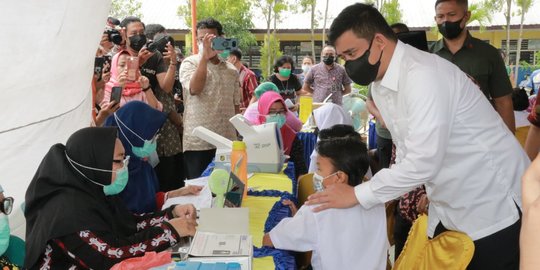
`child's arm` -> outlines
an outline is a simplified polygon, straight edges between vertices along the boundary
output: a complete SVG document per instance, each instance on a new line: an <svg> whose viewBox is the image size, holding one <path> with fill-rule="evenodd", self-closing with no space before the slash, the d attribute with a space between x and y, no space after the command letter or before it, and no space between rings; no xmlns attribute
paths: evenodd
<svg viewBox="0 0 540 270"><path fill-rule="evenodd" d="M316 248L318 240L318 224L315 217L316 214L312 211L310 207L302 206L294 217L283 219L268 233L263 237L263 246L274 246L275 248L282 249L300 251L310 251Z"/></svg>

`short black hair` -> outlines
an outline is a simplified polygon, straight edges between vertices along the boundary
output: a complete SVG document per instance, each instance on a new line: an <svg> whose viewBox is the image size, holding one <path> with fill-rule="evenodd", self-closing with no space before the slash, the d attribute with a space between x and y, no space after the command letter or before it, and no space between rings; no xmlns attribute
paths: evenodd
<svg viewBox="0 0 540 270"><path fill-rule="evenodd" d="M526 92L523 88L514 88L512 95L513 110L516 111L521 111L526 110L529 106L529 98Z"/></svg>
<svg viewBox="0 0 540 270"><path fill-rule="evenodd" d="M366 145L362 140L359 133L355 132L353 127L346 125L336 125L328 129L321 130L319 140L316 146L316 150L319 156L329 158L332 164L336 169L345 173L348 175L348 185L355 186L361 183L369 167L369 159Z"/></svg>
<svg viewBox="0 0 540 270"><path fill-rule="evenodd" d="M391 25L390 24L391 29L396 29L399 31L395 32L396 34L401 33L405 33L410 31L410 30L406 24L397 22L399 23L395 23Z"/></svg>
<svg viewBox="0 0 540 270"><path fill-rule="evenodd" d="M144 23L142 22L140 18L133 16L128 16L121 21L120 26L120 27L125 28L127 28L128 25L135 22L140 22L143 26L143 28L146 28Z"/></svg>
<svg viewBox="0 0 540 270"><path fill-rule="evenodd" d="M202 29L216 29L218 33L218 36L222 36L224 34L223 32L223 28L220 22L210 17L197 22L196 28L197 30Z"/></svg>
<svg viewBox="0 0 540 270"><path fill-rule="evenodd" d="M159 24L148 24L145 28L145 34L147 38L153 40L156 34L165 32L166 28L163 25Z"/></svg>
<svg viewBox="0 0 540 270"><path fill-rule="evenodd" d="M240 49L236 48L237 49L234 49L230 51L230 55L234 55L238 60L241 60L242 58L242 51Z"/></svg>
<svg viewBox="0 0 540 270"><path fill-rule="evenodd" d="M294 61L290 56L288 56L284 55L277 59L274 65L274 72L276 72L276 74L279 70L278 68L282 66L286 63L290 63L291 65L291 70L293 71L295 70Z"/></svg>
<svg viewBox="0 0 540 270"><path fill-rule="evenodd" d="M338 38L345 32L351 29L357 37L372 40L376 33L380 33L390 40L397 41L397 39L394 33L384 18L378 10L371 5L367 4L357 3L345 8L334 20L329 30L328 37L329 43L333 45Z"/></svg>
<svg viewBox="0 0 540 270"><path fill-rule="evenodd" d="M438 4L445 2L456 2L457 4L462 6L466 8L467 10L468 8L468 0L436 0L435 4L435 8L436 8Z"/></svg>

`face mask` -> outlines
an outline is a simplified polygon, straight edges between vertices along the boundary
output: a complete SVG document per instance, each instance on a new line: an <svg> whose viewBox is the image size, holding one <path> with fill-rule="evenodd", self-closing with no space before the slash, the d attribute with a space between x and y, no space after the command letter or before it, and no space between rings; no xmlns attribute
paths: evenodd
<svg viewBox="0 0 540 270"><path fill-rule="evenodd" d="M130 45L131 48L136 51L140 51L147 41L146 37L143 33L143 35L136 35L129 37Z"/></svg>
<svg viewBox="0 0 540 270"><path fill-rule="evenodd" d="M120 120L116 113L114 113L114 117L117 123L119 123L118 127L121 133L131 146L133 154L141 159L145 159L152 155L156 151L157 147L157 142L158 134L154 135L151 140L146 140L142 138L136 133L132 130ZM134 146L129 140L127 136L126 136L124 132L124 128L126 129L134 135L139 139L144 142L143 146L141 147Z"/></svg>
<svg viewBox="0 0 540 270"><path fill-rule="evenodd" d="M373 39L368 48L364 54L357 59L348 61L345 63L345 67L346 71L349 76L355 83L366 86L375 80L378 72L382 55L382 50L380 55L379 60L373 65L369 63L370 49L373 43Z"/></svg>
<svg viewBox="0 0 540 270"><path fill-rule="evenodd" d="M459 35L463 30L460 25L463 20L463 18L455 22L451 22L447 21L437 25L438 27L439 32L446 38L450 40L457 38Z"/></svg>
<svg viewBox="0 0 540 270"><path fill-rule="evenodd" d="M109 196L111 195L115 195L119 193L124 189L127 184L129 177L128 165L129 163L129 155L123 161L123 167L115 171L96 168L91 167L80 164L71 159L65 151L65 156L75 170L85 178L91 182L95 184L103 187L103 191L105 195ZM108 185L101 184L89 178L80 171L75 165L79 166L86 169L103 172L116 172L116 177L114 182Z"/></svg>
<svg viewBox="0 0 540 270"><path fill-rule="evenodd" d="M302 65L302 69L304 73L308 73L311 67L310 65Z"/></svg>
<svg viewBox="0 0 540 270"><path fill-rule="evenodd" d="M335 60L334 56L327 56L323 57L323 63L327 65L331 65L333 64Z"/></svg>
<svg viewBox="0 0 540 270"><path fill-rule="evenodd" d="M108 185L103 186L103 190L105 194L105 195L109 196L118 194L123 191L126 186L128 182L129 177L129 173L127 165L127 163L124 163L124 166L120 169L116 171L116 177L114 182Z"/></svg>
<svg viewBox="0 0 540 270"><path fill-rule="evenodd" d="M324 177L320 175L315 172L313 175L313 180L314 188L316 192L320 192L324 190L323 181L323 180L328 178L332 176L337 174L337 172L331 174L325 177Z"/></svg>
<svg viewBox="0 0 540 270"><path fill-rule="evenodd" d="M289 77L291 74L291 69L289 69L281 68L283 69L279 69L279 74L283 77Z"/></svg>
<svg viewBox="0 0 540 270"><path fill-rule="evenodd" d="M228 50L226 50L222 52L218 55L223 59L227 59L230 54L230 51Z"/></svg>
<svg viewBox="0 0 540 270"><path fill-rule="evenodd" d="M203 44L202 43L198 43L198 54L202 55L203 48Z"/></svg>
<svg viewBox="0 0 540 270"><path fill-rule="evenodd" d="M3 255L6 251L9 245L10 237L10 230L8 216L4 214L0 214L0 255Z"/></svg>
<svg viewBox="0 0 540 270"><path fill-rule="evenodd" d="M266 118L266 123L270 123L272 122L277 123L278 128L280 128L285 124L286 120L286 119L285 115L281 114L273 114L271 115L267 115Z"/></svg>

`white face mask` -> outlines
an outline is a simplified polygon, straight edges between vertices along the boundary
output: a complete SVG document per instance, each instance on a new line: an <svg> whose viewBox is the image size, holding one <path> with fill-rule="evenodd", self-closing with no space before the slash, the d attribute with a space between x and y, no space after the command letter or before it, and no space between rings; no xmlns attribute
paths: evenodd
<svg viewBox="0 0 540 270"><path fill-rule="evenodd" d="M308 73L311 68L311 65L302 65L302 69L304 73Z"/></svg>
<svg viewBox="0 0 540 270"><path fill-rule="evenodd" d="M332 176L337 174L337 172L331 174L325 177L324 177L320 175L315 172L313 176L313 180L314 188L316 192L320 192L324 190L323 181L328 178Z"/></svg>
<svg viewBox="0 0 540 270"><path fill-rule="evenodd" d="M198 43L198 54L201 55L202 55L203 47L203 43Z"/></svg>

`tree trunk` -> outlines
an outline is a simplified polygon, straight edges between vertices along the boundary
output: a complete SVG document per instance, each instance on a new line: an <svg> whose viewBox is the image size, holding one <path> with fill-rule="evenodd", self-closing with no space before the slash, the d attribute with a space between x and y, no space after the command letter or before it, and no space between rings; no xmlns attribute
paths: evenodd
<svg viewBox="0 0 540 270"><path fill-rule="evenodd" d="M522 39L523 31L523 27L525 14L524 7L522 7L521 10L521 19L520 24L519 35L517 44L516 57L515 69L514 78L514 82L517 84L519 84L518 79L519 72L520 56Z"/></svg>
<svg viewBox="0 0 540 270"><path fill-rule="evenodd" d="M312 56L314 62L315 60L315 39L314 34L315 20L315 16L316 0L313 0L312 4L311 5L311 42Z"/></svg>
<svg viewBox="0 0 540 270"><path fill-rule="evenodd" d="M268 77L271 73L271 47L270 34L271 24L272 18L273 4L269 3L268 6L267 28L266 43L267 41L267 71Z"/></svg>
<svg viewBox="0 0 540 270"><path fill-rule="evenodd" d="M322 46L324 46L326 42L326 26L328 10L329 0L326 0L326 3L324 17L323 23L322 36Z"/></svg>
<svg viewBox="0 0 540 270"><path fill-rule="evenodd" d="M508 67L510 64L509 60L510 58L510 28L511 10L512 0L506 0L507 6L507 13L505 14L506 20L506 50L505 63Z"/></svg>

